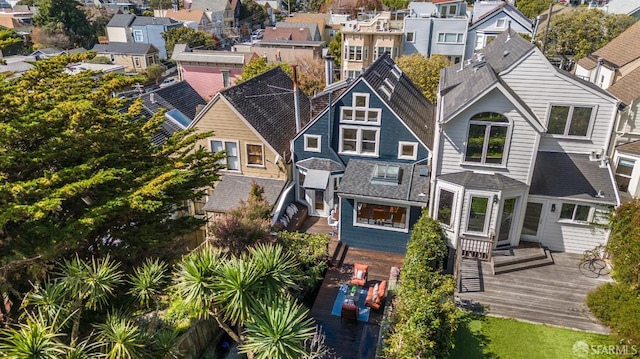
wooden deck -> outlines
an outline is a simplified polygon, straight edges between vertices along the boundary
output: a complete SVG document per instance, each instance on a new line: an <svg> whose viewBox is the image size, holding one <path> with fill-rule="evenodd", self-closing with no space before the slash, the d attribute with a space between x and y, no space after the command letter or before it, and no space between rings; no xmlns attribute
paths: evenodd
<svg viewBox="0 0 640 359"><path fill-rule="evenodd" d="M490 315L513 318L525 321L569 328L596 333L609 333L608 329L597 322L586 306L585 301L587 293L601 284L611 280L610 276L599 276L582 273L578 266L582 256L568 253L551 253L555 264L492 276L490 263L471 260L463 260L461 269L459 301L464 306L474 309L484 308L485 312Z"/></svg>
<svg viewBox="0 0 640 359"><path fill-rule="evenodd" d="M333 304L341 284L350 282L354 263L361 263L369 265L368 285L373 285L377 282L389 279L391 267L401 267L404 255L350 248L338 242L337 236L333 236L329 248L329 252L332 257L332 266L328 269L311 311L311 315L323 329L326 335L326 344L333 349L335 355L344 359L359 358L375 358L376 347L378 340L380 322L384 308L381 308L377 311L371 310L368 322L349 323L341 321L340 317L331 314ZM309 217L301 229L309 233L329 233L331 229L328 225L325 218Z"/></svg>

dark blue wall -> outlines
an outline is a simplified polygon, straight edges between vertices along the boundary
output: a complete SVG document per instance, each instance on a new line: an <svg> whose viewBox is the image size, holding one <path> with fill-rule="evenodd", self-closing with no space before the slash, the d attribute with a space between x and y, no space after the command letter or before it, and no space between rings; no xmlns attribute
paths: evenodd
<svg viewBox="0 0 640 359"><path fill-rule="evenodd" d="M341 202L340 219L340 241L351 247L394 253L405 254L407 244L411 234L411 230L413 226L420 217L422 208L420 207L410 207L410 213L409 232L405 233L374 228L358 227L353 226L354 200L342 198Z"/></svg>
<svg viewBox="0 0 640 359"><path fill-rule="evenodd" d="M355 158L399 162L414 162L409 160L398 160L398 141L419 142L402 121L397 118L383 100L378 97L364 82L360 80L352 90L346 93L331 109L332 134L331 145L334 151L330 151L328 134L329 130L329 110L303 131L303 132L294 142L295 161L303 160L311 157L330 158L340 162L339 157L346 166L350 158ZM379 157L375 158L364 156L352 156L338 155L340 135L339 129L340 113L340 106L352 106L352 96L353 92L362 93L370 93L369 108L382 108L381 130L380 134ZM304 151L304 134L310 134L321 135L321 153ZM417 161L428 157L428 149L419 143Z"/></svg>

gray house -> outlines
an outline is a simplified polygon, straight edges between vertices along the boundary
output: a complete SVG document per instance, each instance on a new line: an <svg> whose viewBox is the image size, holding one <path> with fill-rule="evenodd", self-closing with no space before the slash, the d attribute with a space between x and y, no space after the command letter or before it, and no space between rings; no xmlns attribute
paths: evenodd
<svg viewBox="0 0 640 359"><path fill-rule="evenodd" d="M404 28L403 50L404 54L420 53L428 57L434 54L440 54L446 56L454 63L460 62L464 55L468 21L466 13L466 1L452 0L451 1L429 2L410 2L409 7L409 15L404 18Z"/></svg>
<svg viewBox="0 0 640 359"><path fill-rule="evenodd" d="M139 16L128 14L124 15L115 15L110 21L107 26L107 34L109 39L109 43L136 43L153 45L158 51L158 57L163 59L167 58L167 54L165 46L165 42L162 36L163 33L172 28L182 27L184 23L168 18Z"/></svg>

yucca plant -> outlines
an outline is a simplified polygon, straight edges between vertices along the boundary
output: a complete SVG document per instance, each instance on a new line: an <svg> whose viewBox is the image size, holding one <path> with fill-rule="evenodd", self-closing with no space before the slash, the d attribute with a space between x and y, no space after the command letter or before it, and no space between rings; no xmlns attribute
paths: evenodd
<svg viewBox="0 0 640 359"><path fill-rule="evenodd" d="M245 334L246 340L239 347L240 353L252 353L255 359L295 359L304 357L308 354L305 348L305 341L313 337L315 332L315 326L312 319L308 317L308 310L302 305L289 297L281 297L270 303L263 303L261 307L262 315L258 315L245 323Z"/></svg>
<svg viewBox="0 0 640 359"><path fill-rule="evenodd" d="M58 333L55 324L48 324L48 319L46 314L40 313L35 314L28 314L25 322L2 330L0 333L0 356L15 359L55 359L64 357L70 348L62 341L63 334Z"/></svg>
<svg viewBox="0 0 640 359"><path fill-rule="evenodd" d="M27 294L23 303L23 307L32 307L37 308L37 312L43 314L46 321L46 323L52 324L59 319L67 319L70 315L70 308L67 296L68 296L69 292L59 281L48 280L41 284L40 283L33 285L33 289Z"/></svg>
<svg viewBox="0 0 640 359"><path fill-rule="evenodd" d="M144 335L130 318L126 318L122 313L110 313L107 317L105 323L95 325L97 332L96 338L105 359L132 359L145 358L147 354L146 351L146 344Z"/></svg>

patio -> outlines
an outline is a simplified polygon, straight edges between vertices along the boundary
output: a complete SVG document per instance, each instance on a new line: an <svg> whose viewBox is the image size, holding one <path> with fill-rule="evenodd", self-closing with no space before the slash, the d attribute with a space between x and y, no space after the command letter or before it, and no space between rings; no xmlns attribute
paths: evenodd
<svg viewBox="0 0 640 359"><path fill-rule="evenodd" d="M323 329L326 335L326 344L331 347L337 356L345 359L354 358L375 358L375 354L382 315L384 307L377 310L370 310L369 321L355 323L343 322L340 317L331 314L333 306L341 284L350 282L354 263L369 264L367 285L372 285L380 281L389 279L391 267L400 267L404 258L402 255L350 248L337 241L337 236L332 236L332 240L329 246L329 253L332 257L332 266L328 269L311 311L311 315ZM329 233L332 229L327 223L326 218L308 217L300 230L309 233Z"/></svg>

